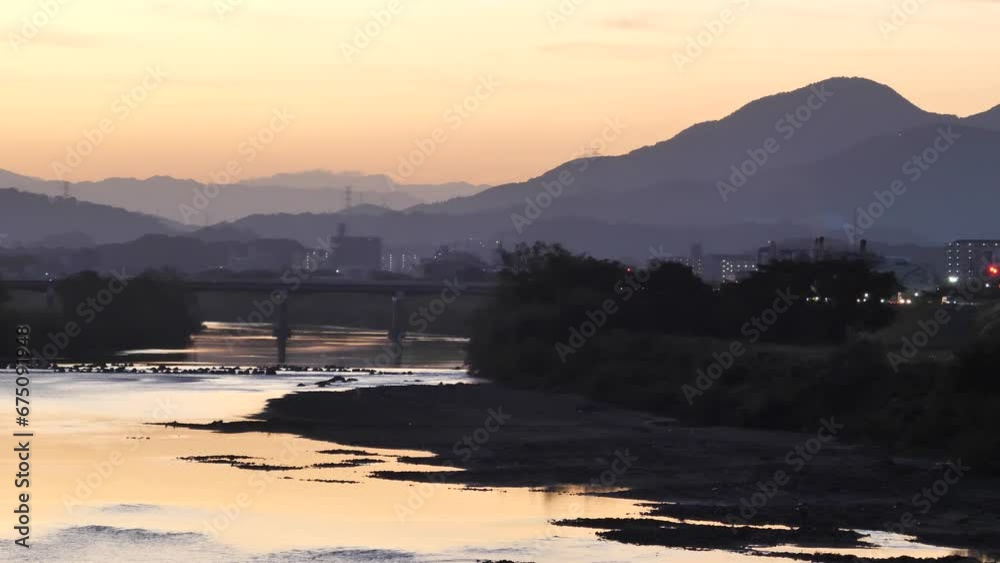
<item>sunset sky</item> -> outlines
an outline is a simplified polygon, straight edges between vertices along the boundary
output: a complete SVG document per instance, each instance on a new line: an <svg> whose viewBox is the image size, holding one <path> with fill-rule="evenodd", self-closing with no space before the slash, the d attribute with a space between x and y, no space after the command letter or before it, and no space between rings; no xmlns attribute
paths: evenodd
<svg viewBox="0 0 1000 563"><path fill-rule="evenodd" d="M862 76L886 83L927 110L966 116L1000 104L999 2L988 0L659 0L399 0L397 14L390 14L390 0L4 0L0 6L0 88L3 104L0 169L54 179L53 162L66 162L67 148L86 141L85 130L99 129L103 119L113 128L66 178L72 180L163 174L206 181L234 158L242 164L241 178L312 169L350 170L399 176L400 159L415 150L418 138L434 151L404 182L465 181L496 184L528 178L574 156L615 118L628 128L603 154L618 154L668 138L693 123L722 117L750 100L834 76ZM729 20L696 58L679 70L675 57L725 9L732 10ZM271 123L275 111L284 109L296 117L252 158L240 145ZM889 22L895 4L921 5L897 30L888 33L878 22ZM125 111L121 97L137 88L142 101ZM149 67L166 73L159 83L146 77ZM449 108L465 102L475 109L462 115ZM59 7L50 17L39 7L49 2ZM377 32L359 43L359 28ZM491 80L497 85L492 92L480 84ZM390 15L379 24L372 12ZM25 21L47 22L33 30Z"/></svg>

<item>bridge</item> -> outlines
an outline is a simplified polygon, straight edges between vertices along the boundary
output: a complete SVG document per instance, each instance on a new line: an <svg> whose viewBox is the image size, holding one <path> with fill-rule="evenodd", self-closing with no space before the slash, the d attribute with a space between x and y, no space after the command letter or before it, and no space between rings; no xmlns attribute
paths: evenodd
<svg viewBox="0 0 1000 563"><path fill-rule="evenodd" d="M375 281L302 281L297 278L288 282L280 279L268 280L180 280L182 288L194 292L262 293L271 296L277 292L285 297L275 301L277 316L274 322L274 335L277 340L279 365L286 363L287 342L291 335L288 313L288 302L294 294L352 294L383 295L391 297L392 324L387 337L395 342L399 343L405 334L403 323L402 300L409 295L443 295L450 291L456 298L460 295L490 295L498 285L492 282L466 282L410 280ZM50 297L50 306L54 305L55 285L58 280L4 280L4 285L11 290L43 292Z"/></svg>

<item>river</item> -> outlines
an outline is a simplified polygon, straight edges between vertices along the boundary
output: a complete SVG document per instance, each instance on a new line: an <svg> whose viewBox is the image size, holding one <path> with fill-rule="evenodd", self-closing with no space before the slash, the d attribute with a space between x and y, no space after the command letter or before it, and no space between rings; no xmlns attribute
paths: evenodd
<svg viewBox="0 0 1000 563"><path fill-rule="evenodd" d="M399 456L425 456L423 452L365 449L275 434L258 433L226 434L164 426L169 421L201 422L238 420L261 411L266 401L330 376L313 372L285 371L277 375L60 374L45 372L31 373L30 551L14 545L12 505L20 491L8 477L0 488L6 522L0 522L0 561L270 561L396 561L441 562L489 560L606 562L615 561L776 561L772 558L713 551L690 551L634 546L598 540L592 530L552 526L553 519L639 516L645 509L631 501L582 495L577 491L543 492L522 488L481 490L430 482L401 482L371 478L371 470L403 469ZM260 365L273 355L273 341L265 330L232 338L230 325L213 325L186 350L150 350L125 353L124 358L153 365L165 362L187 368L210 365ZM350 373L358 380L326 391L347 392L354 388L389 385L475 383L460 369L462 340L427 336L409 345L400 366L382 374ZM289 360L300 365L366 365L382 351L384 333L317 326L301 330L289 350ZM953 551L903 543L901 538L878 537L882 548L864 552L867 557L947 555ZM255 463L294 467L288 470L256 471L225 463L202 463L181 459L194 456L246 456ZM13 375L8 371L0 375L0 397L13 397ZM377 463L350 468L341 462L362 457Z"/></svg>

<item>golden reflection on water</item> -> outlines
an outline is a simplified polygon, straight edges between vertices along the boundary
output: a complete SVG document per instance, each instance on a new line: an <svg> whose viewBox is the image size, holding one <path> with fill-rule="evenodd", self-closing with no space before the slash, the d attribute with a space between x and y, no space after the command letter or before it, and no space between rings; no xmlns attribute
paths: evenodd
<svg viewBox="0 0 1000 563"><path fill-rule="evenodd" d="M427 367L449 368L462 364L463 348L467 340L463 338L415 333L406 334L404 350L399 355L390 347L386 332L382 331L329 326L293 326L293 334L288 344L286 364L304 366L345 365L356 367ZM194 336L191 346L180 349L151 349L126 351L121 354L122 361L166 362L171 364L191 366L243 365L250 366L272 365L277 362L277 342L273 335L273 327L268 324L205 322L205 331Z"/></svg>
<svg viewBox="0 0 1000 563"><path fill-rule="evenodd" d="M480 490L435 483L432 479L404 482L370 478L371 471L395 470L436 472L447 469L400 464L399 456L422 457L430 454L413 451L373 450L269 433L225 434L163 426L170 421L199 422L240 420L261 411L268 399L296 391L298 383L312 384L328 374L302 373L277 377L56 374L32 375L31 504L33 542L44 545L45 537L67 528L94 525L168 532L191 532L243 552L264 553L315 548L348 547L391 549L424 554L454 551L470 546L514 546L531 554L524 557L493 557L539 561L586 560L654 561L666 556L681 561L777 561L769 557L714 551L693 552L595 541L595 530L550 525L556 519L639 517L648 507L626 500L582 495L582 487L559 487L548 493L524 488ZM358 373L358 386L408 383L417 377L429 384L470 380L458 372L416 369L416 376L403 373L373 376ZM899 538L879 539L886 548L837 551L875 558L896 556L939 557L955 551L898 542ZM178 459L186 456L249 456L253 463L294 467L277 471L259 471ZM317 351L365 349L385 340L381 334L361 332L354 343L348 335L339 335L345 341L305 346L314 361ZM196 341L190 365L204 365L217 348L210 343L226 328L215 326L203 340ZM255 357L254 346L270 346L271 338L249 334L235 344L239 358ZM446 365L456 363L458 341L449 338L443 348L430 353ZM363 457L380 460L377 464L354 467L314 467L320 463L343 462ZM11 478L2 480L1 497L14 500L18 492ZM14 379L3 373L0 393L10 397ZM584 542L584 553L564 551L563 542ZM337 448L366 451L366 455L318 453ZM12 539L16 532L8 525L0 526L0 538ZM246 364L224 354L219 364ZM812 552L794 546L768 550ZM327 336L341 329L321 330Z"/></svg>
<svg viewBox="0 0 1000 563"><path fill-rule="evenodd" d="M317 453L322 450L360 448L268 433L224 434L152 424L180 420L202 421L238 418L259 411L266 399L289 391L295 380L286 380L276 389L269 380L259 384L262 389L249 389L246 381L230 384L225 380L154 383L126 378L75 381L63 375L35 376L35 386L49 395L38 399L38 409L33 412L32 467L32 536L38 538L70 526L94 525L198 533L246 551L263 552L331 546L371 546L417 552L435 552L469 545L541 540L550 537L593 537L593 530L551 527L546 521L559 518L636 516L642 511L630 501L566 494L541 493L524 488L474 491L457 485L372 479L367 475L374 470L440 471L437 467L400 464L398 456L427 456L425 452L364 449L367 455ZM185 456L249 455L258 463L302 468L293 470L258 471L178 459ZM357 467L316 468L315 464L344 461L361 457L377 459L382 463ZM14 499L13 482L6 479L0 493ZM1 537L14 538L11 528L2 528ZM353 481L357 483L325 483L312 480Z"/></svg>

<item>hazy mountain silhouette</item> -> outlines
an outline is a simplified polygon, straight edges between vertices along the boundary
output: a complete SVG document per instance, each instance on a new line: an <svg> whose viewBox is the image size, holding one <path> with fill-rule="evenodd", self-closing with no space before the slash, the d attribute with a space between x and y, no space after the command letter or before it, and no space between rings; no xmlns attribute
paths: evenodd
<svg viewBox="0 0 1000 563"><path fill-rule="evenodd" d="M257 186L277 186L307 189L318 189L334 187L341 189L351 185L356 194L387 194L391 193L406 194L419 203L433 203L459 197L469 196L489 188L489 185L475 185L464 182L455 182L440 184L399 184L387 175L368 175L353 171L345 172L335 172L323 170L315 170L295 173L284 173L268 177L248 180L242 184ZM354 203L379 203L377 195L374 199ZM406 208L397 206L387 206L398 210Z"/></svg>
<svg viewBox="0 0 1000 563"><path fill-rule="evenodd" d="M970 116L964 120L965 124L978 127L991 129L1000 130L1000 104L992 109L982 113Z"/></svg>
<svg viewBox="0 0 1000 563"><path fill-rule="evenodd" d="M0 227L5 235L5 246L27 245L78 246L85 244L99 244L129 241L147 234L170 234L185 230L181 225L168 222L160 218L131 212L113 207L83 202L72 198L52 197L21 192L13 189L0 189Z"/></svg>
<svg viewBox="0 0 1000 563"><path fill-rule="evenodd" d="M129 242L99 245L88 248L68 248L64 246L37 248L21 251L7 250L0 254L9 257L24 256L33 267L33 272L25 272L26 277L34 277L44 272L60 275L86 270L125 272L135 274L148 270L168 269L187 274L225 275L229 272L262 271L279 272L295 264L301 264L304 250L301 244L287 240L270 240L253 237L246 241L232 240L207 241L200 237L180 236L148 235Z"/></svg>
<svg viewBox="0 0 1000 563"><path fill-rule="evenodd" d="M498 186L473 196L415 208L422 211L440 213L457 213L524 206L524 198L537 196L544 182L554 182L565 170L574 180L561 197L568 200L576 196L599 196L639 190L650 186L677 187L676 203L683 206L685 197L704 198L697 193L703 186L713 192L706 197L717 197L715 182L729 178L731 166L740 164L749 158L747 151L763 148L766 140L773 137L779 146L776 153L768 155L766 171L809 164L838 154L871 138L929 125L969 123L981 127L993 127L997 117L996 110L963 120L953 115L936 114L924 111L887 86L862 78L834 78L793 91L766 97L750 103L723 119L694 125L669 140L616 157L598 157L570 162L527 182ZM802 112L809 120L794 119L797 126L787 118L811 102L816 109ZM597 216L612 220L634 219L628 215L605 213ZM710 217L697 217L698 222Z"/></svg>
<svg viewBox="0 0 1000 563"><path fill-rule="evenodd" d="M812 241L814 236L825 235L832 239L844 234L836 229L816 231L813 226L791 222L765 223L739 222L727 225L703 225L681 222L671 225L660 225L633 223L611 223L592 218L563 216L541 219L519 234L506 213L491 212L446 216L431 214L387 211L381 215L334 214L264 215L248 217L227 226L240 232L252 232L263 238L283 237L296 240L308 248L317 248L317 238L327 237L335 232L338 224L345 223L352 235L382 237L386 247L410 250L428 256L440 246L472 238L488 242L501 241L508 248L519 242L533 243L538 240L560 243L575 251L632 260L636 263L645 263L650 257L650 247L669 254L688 256L692 244L703 244L706 252L725 253L753 253L769 239ZM888 231L892 239L907 240L907 234ZM811 242L805 242L800 248L811 248Z"/></svg>
<svg viewBox="0 0 1000 563"><path fill-rule="evenodd" d="M371 204L398 210L421 204L474 193L486 187L462 183L435 185L396 185L387 176L366 176L355 173L336 174L320 171L261 178L238 184L207 187L199 182L163 176L155 176L144 180L129 178L111 178L96 182L79 182L70 184L70 194L79 200L119 207L131 211L154 215L185 224L203 226L261 213L333 212L342 210L346 205L345 188L352 185L354 205ZM0 185L15 187L23 191L60 197L64 192L64 183L23 176L0 169Z"/></svg>
<svg viewBox="0 0 1000 563"><path fill-rule="evenodd" d="M891 205L865 232L868 236L889 241L945 241L957 238L996 236L994 179L1000 177L1000 162L991 156L1000 152L1000 132L970 127L932 125L872 138L823 160L799 166L762 170L724 200L716 183L691 181L664 183L629 192L562 198L543 211L543 219L562 217L594 217L609 221L624 220L648 224L735 225L746 221L760 223L793 222L810 226L816 233L836 229L845 238L844 223L857 221L858 207L866 209L878 201L874 192L889 192L895 180L903 181L906 191L900 195L893 195ZM915 155L921 155L941 134L940 130L958 137L952 146L924 171L911 162ZM508 214L524 214L524 203L503 210ZM729 170L719 170L719 179L728 182Z"/></svg>
<svg viewBox="0 0 1000 563"><path fill-rule="evenodd" d="M771 238L806 238L822 234L845 237L844 224L877 201L874 193L889 190L894 180L904 181L906 189L863 235L874 240L935 244L960 237L996 237L994 214L996 178L1000 177L1000 107L967 118L925 112L885 85L859 78L837 78L752 102L721 120L694 125L669 140L616 157L597 157L569 162L532 181L495 187L473 195L399 211L390 208L422 189L424 198L454 190L479 190L465 183L431 187L393 185L387 177L318 171L279 175L224 187L191 222L198 225L236 220L196 235L205 240L247 240L247 236L294 239L307 246L335 232L337 223L348 222L352 234L384 237L386 244L419 250L470 237L486 240L563 242L577 250L623 257L654 244L666 244L670 252L685 253L689 244L702 241L709 250L731 252L755 248ZM179 219L178 201L192 205L192 194L203 186L193 181L156 177L143 181L116 179L73 185L73 192L112 202L127 201L136 208ZM520 230L516 229L511 215L527 215L525 199L543 193L542 181L555 182L561 173L569 173L573 184L563 186L564 193ZM903 165L932 147L943 129L957 136L953 146L915 180ZM76 232L103 243L100 225L84 222L35 226L36 239ZM733 169L761 152L770 138L778 148L738 187ZM61 193L62 185L0 172L0 182L26 184L49 193ZM132 225L148 225L149 230L134 235L163 232L164 225L131 216ZM354 209L342 214L345 185L353 186ZM738 188L720 196L721 181ZM809 115L795 126L787 115ZM30 212L27 217L49 217L41 212Z"/></svg>

